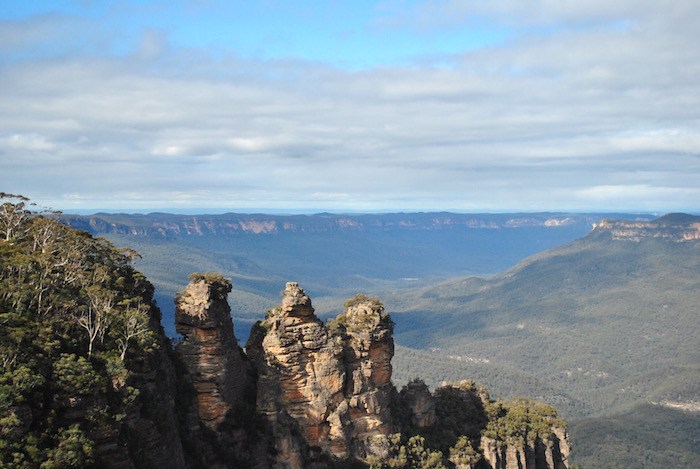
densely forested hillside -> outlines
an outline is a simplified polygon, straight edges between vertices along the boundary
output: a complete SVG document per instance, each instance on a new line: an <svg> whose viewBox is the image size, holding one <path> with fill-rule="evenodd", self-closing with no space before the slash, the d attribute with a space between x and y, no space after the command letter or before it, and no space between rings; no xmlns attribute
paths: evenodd
<svg viewBox="0 0 700 469"><path fill-rule="evenodd" d="M578 426L575 419L598 416L596 422L630 427L616 434L617 445L627 445L629 452L679 452L684 462L699 457L694 450L688 453L688 434L679 425L669 438L670 424L653 444L651 432L644 433L644 439L632 426L649 402L700 403L700 244L697 235L698 217L674 216L661 218L656 224L604 224L585 238L529 258L503 274L490 278L465 278L386 298L394 308L398 342L422 350L398 349L397 370L403 366L436 382L466 375L483 382L501 396L534 395L556 405L574 422L572 436L583 448L573 453L591 465L610 467L609 455L615 451L599 452L585 420ZM645 467L665 467L651 462L664 460L651 458ZM668 449L662 441L675 441L679 445ZM693 420L697 414L688 414L685 420Z"/></svg>
<svg viewBox="0 0 700 469"><path fill-rule="evenodd" d="M131 267L132 252L118 250L104 239L96 239L86 232L74 230L56 221L52 213L41 215L28 211L28 201L22 197L1 193L0 218L0 410L0 467L17 468L29 467L54 468L83 467L112 451L119 457L116 442L137 436L121 421L139 414L140 406L158 409L151 401L155 397L147 392L141 374L149 369L148 362L163 345L159 340L159 312L152 302L153 286Z"/></svg>

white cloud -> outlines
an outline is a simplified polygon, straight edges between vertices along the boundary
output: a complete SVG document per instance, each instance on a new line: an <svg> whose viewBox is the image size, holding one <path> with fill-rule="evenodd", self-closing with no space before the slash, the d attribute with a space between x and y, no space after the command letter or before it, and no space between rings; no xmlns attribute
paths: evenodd
<svg viewBox="0 0 700 469"><path fill-rule="evenodd" d="M56 145L49 141L43 136L35 134L15 134L4 138L4 145L15 151L47 151L55 149Z"/></svg>
<svg viewBox="0 0 700 469"><path fill-rule="evenodd" d="M133 54L45 59L40 56L0 62L0 157L4 163L0 184L5 191L22 193L57 207L64 203L167 206L171 204L297 207L324 203L329 208L461 208L479 210L522 209L696 209L700 184L700 51L691 2L535 2L534 20L526 21L521 3L497 2L429 2L397 19L410 24L409 16L423 12L438 23L477 14L519 24L522 30L512 42L437 59L440 65L387 66L351 72L299 59L256 60L227 55L212 58L203 51L174 49L163 31L145 33ZM590 24L610 24L629 19L623 28L596 28ZM559 25L545 32L529 30L534 23ZM13 25L0 25L0 38L15 34Z"/></svg>

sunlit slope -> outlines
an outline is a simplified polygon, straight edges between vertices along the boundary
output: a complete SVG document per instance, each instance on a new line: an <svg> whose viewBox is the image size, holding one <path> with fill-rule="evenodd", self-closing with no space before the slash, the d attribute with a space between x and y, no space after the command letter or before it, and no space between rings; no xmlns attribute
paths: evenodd
<svg viewBox="0 0 700 469"><path fill-rule="evenodd" d="M646 398L675 378L659 371L700 364L700 245L698 240L679 241L657 238L615 239L610 230L596 230L588 236L563 247L547 251L527 259L503 274L490 279L466 278L387 299L394 307L399 343L411 347L437 350L432 352L475 366L497 369L512 368L557 389L550 397L572 415L584 415L608 410L632 401ZM636 382L643 376L649 377L642 387ZM567 396L571 398L569 405L559 402Z"/></svg>

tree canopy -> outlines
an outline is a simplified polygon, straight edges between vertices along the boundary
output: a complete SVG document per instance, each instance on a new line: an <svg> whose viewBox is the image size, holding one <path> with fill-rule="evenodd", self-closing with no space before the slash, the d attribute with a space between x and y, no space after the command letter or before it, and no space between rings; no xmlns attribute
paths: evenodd
<svg viewBox="0 0 700 469"><path fill-rule="evenodd" d="M127 384L133 368L143 356L158 347L159 312L152 299L153 286L129 265L135 253L116 249L107 241L61 224L53 212L31 210L32 205L26 197L0 192L0 364L0 467L82 467L94 462L92 434L100 426L114 426L125 414L139 392ZM75 423L76 412L82 417Z"/></svg>

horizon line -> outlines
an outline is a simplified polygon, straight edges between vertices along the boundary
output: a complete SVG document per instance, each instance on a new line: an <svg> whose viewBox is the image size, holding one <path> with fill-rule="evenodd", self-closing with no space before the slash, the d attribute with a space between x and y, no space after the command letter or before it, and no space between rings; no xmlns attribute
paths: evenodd
<svg viewBox="0 0 700 469"><path fill-rule="evenodd" d="M598 215L611 214L626 214L659 216L671 213L687 213L693 215L700 215L700 210L682 210L658 211L631 209L603 209L599 210L591 209L580 210L574 209L553 209L549 210L535 209L501 209L497 210L448 208L444 209L435 208L425 209L376 209L372 210L352 209L344 209L336 210L325 208L259 208L251 207L229 208L204 207L188 208L155 207L153 208L89 208L55 209L63 214L84 216L101 214L116 215L146 215L155 214L178 215L209 215L242 214L251 215L255 214L266 215L317 215L321 214L342 215L369 215L437 213L472 214L476 215L533 214L594 214Z"/></svg>

